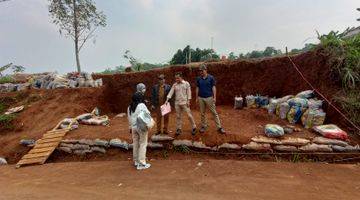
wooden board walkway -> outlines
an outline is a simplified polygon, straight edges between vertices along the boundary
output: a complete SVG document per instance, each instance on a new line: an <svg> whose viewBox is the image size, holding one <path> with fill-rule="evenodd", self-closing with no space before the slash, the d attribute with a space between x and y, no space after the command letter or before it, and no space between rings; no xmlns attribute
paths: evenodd
<svg viewBox="0 0 360 200"><path fill-rule="evenodd" d="M38 164L44 164L53 152L58 146L62 140L65 135L71 130L71 126L73 125L74 121L70 123L68 127L64 129L57 129L61 123L61 122L52 130L48 131L41 139L37 140L33 148L25 155L24 155L16 165L16 168L18 168L25 165Z"/></svg>

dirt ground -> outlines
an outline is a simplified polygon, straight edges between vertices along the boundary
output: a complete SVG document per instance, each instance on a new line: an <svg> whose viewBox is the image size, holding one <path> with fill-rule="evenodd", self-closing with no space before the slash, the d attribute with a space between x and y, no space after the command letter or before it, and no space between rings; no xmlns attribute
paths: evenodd
<svg viewBox="0 0 360 200"><path fill-rule="evenodd" d="M245 108L241 110L235 110L229 106L218 106L218 111L224 127L227 131L227 135L220 135L217 131L211 115L208 113L209 128L207 132L203 134L198 133L194 136L191 135L190 125L186 116L183 116L183 134L176 138L200 141L209 146L219 145L226 142L231 143L243 144L248 143L253 136L263 134L264 126L269 123L274 123L282 125L288 124L286 120L282 120L273 115L269 115L265 109L249 109ZM22 138L29 138L40 139L45 132L57 124L54 117L35 123L29 117L25 117L22 122L24 127L21 131L17 131L0 136L0 143L4 148L0 149L0 156L4 156L10 163L15 163L30 149L20 145L19 142ZM79 129L73 130L66 135L65 139L94 139L98 138L110 140L114 138L118 138L132 142L128 127L128 121L126 117L121 118L115 117L115 114L110 114L110 126L102 126L80 125ZM287 136L298 137L310 138L315 136L315 133L302 128L302 132L295 132ZM169 125L170 135L174 136L175 132L175 113L170 114L170 123ZM72 110L73 115L63 114L61 118L68 117L73 117L84 112L80 107ZM200 115L199 111L194 109L193 114L197 123L200 123ZM150 134L151 135L157 131L155 127ZM31 108L25 112L31 112ZM59 110L55 112L61 113Z"/></svg>
<svg viewBox="0 0 360 200"><path fill-rule="evenodd" d="M359 165L335 165L312 163L302 163L294 164L286 162L249 162L229 160L225 161L211 160L184 160L178 161L154 160L150 169L143 171L136 171L129 161L87 162L79 162L55 163L16 169L11 166L0 166L0 199L128 199L239 199L254 200L265 199L291 199L334 200L342 199L351 200L359 199L360 183L360 170Z"/></svg>

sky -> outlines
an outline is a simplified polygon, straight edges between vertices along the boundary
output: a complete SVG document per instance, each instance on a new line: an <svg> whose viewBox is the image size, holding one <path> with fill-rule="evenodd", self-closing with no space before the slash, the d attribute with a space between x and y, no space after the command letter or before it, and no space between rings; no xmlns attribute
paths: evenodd
<svg viewBox="0 0 360 200"><path fill-rule="evenodd" d="M95 72L121 65L130 65L122 56L126 50L130 50L133 56L144 62L157 63L169 62L172 56L177 50L189 45L193 48L211 48L211 37L214 38L213 46L216 52L224 56L231 52L244 53L254 50L262 50L268 46L273 46L284 51L286 46L290 49L303 47L306 42L316 42L316 30L323 34L333 30L343 31L348 27L359 26L360 22L356 21L360 14L356 9L360 4L360 0L236 0L94 0L99 10L103 11L107 18L107 27L96 30L96 41L89 41L81 51L80 58L83 71ZM11 62L17 65L22 65L26 67L26 71L31 73L49 71L64 73L76 70L74 50L74 44L71 39L61 36L56 25L52 24L48 11L48 0L11 0L0 4L0 67Z"/></svg>

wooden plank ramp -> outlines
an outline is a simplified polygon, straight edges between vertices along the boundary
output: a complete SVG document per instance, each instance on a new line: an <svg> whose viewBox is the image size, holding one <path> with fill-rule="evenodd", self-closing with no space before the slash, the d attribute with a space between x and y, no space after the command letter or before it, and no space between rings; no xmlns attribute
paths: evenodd
<svg viewBox="0 0 360 200"><path fill-rule="evenodd" d="M25 155L24 155L16 165L16 169L25 165L40 164L44 164L46 161L57 147L59 145L66 133L70 131L70 127L65 129L60 129L48 131L41 139L37 140L33 148Z"/></svg>

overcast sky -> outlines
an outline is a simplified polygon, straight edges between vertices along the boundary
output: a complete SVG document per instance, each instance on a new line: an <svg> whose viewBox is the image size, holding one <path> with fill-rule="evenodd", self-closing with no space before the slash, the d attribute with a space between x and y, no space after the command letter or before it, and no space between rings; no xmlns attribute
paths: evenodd
<svg viewBox="0 0 360 200"><path fill-rule="evenodd" d="M107 15L107 26L97 31L96 43L89 42L81 52L81 62L83 70L91 72L101 71L109 67L129 64L122 57L125 50L129 49L134 56L145 62L158 63L168 62L177 49L183 48L188 44L193 47L210 48L211 42L210 38L214 36L214 50L223 55L230 52L243 53L256 49L261 50L268 46L272 46L284 50L286 45L290 49L303 47L305 42L316 42L316 29L321 33L326 33L332 30L343 30L348 27L360 25L356 20L360 15L355 9L360 6L360 0L95 0L97 7ZM60 36L57 27L51 23L48 13L48 0L12 0L7 2L0 3L0 66L4 65L10 62L25 66L28 72L56 71L63 73L75 70L75 59L72 40Z"/></svg>

